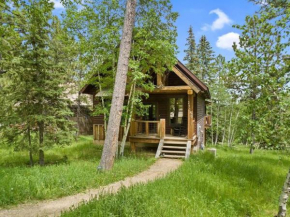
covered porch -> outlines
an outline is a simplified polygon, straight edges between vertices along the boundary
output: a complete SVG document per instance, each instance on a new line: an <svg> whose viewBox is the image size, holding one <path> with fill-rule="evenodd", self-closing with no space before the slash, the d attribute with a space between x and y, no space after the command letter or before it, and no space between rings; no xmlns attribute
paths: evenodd
<svg viewBox="0 0 290 217"><path fill-rule="evenodd" d="M149 107L147 115L135 119L131 124L129 140L132 151L136 151L136 143L152 143L162 145L159 143L185 144L186 146L189 141L191 150L192 152L197 139L196 132L196 115L194 99L195 99L195 95L193 91L188 89L178 90L179 91L154 92L150 93L148 99L144 100L144 104Z"/></svg>

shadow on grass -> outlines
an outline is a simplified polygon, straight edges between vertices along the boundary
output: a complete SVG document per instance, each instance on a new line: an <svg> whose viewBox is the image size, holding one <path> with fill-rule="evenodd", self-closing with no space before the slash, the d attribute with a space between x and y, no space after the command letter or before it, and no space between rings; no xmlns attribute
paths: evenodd
<svg viewBox="0 0 290 217"><path fill-rule="evenodd" d="M102 154L103 144L93 144L92 137L86 137L82 136L78 141L66 146L55 146L48 150L45 150L45 166L68 164L72 162L79 161L86 161L95 162L100 160ZM28 151L14 151L11 149L2 149L0 161L0 167L10 168L15 167L30 167ZM124 156L126 159L127 157L134 158L143 158L147 159L155 155L155 148L145 146L138 149L136 153L132 153L130 148L127 144L125 147ZM33 153L34 164L38 166L38 153Z"/></svg>

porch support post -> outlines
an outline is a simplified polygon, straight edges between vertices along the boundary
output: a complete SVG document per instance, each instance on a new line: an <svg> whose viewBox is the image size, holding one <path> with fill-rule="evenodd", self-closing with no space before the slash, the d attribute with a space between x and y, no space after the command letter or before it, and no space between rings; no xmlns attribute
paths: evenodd
<svg viewBox="0 0 290 217"><path fill-rule="evenodd" d="M134 142L130 142L131 152L135 153L136 151L136 143Z"/></svg>
<svg viewBox="0 0 290 217"><path fill-rule="evenodd" d="M159 89L162 85L162 76L159 74L157 74L157 85Z"/></svg>
<svg viewBox="0 0 290 217"><path fill-rule="evenodd" d="M160 119L160 133L159 131L160 135L160 139L164 139L166 132L166 124L165 119Z"/></svg>
<svg viewBox="0 0 290 217"><path fill-rule="evenodd" d="M193 137L193 126L194 128L193 123L193 90L189 90L187 91L188 97L188 131L187 129L188 133L188 139L192 139Z"/></svg>

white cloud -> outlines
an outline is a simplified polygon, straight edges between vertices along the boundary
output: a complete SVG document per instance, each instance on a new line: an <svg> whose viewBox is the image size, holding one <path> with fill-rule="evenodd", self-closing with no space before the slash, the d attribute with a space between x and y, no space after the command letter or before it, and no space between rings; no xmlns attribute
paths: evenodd
<svg viewBox="0 0 290 217"><path fill-rule="evenodd" d="M64 8L64 7L60 1L61 0L50 0L50 2L54 3L54 8L56 9L60 9Z"/></svg>
<svg viewBox="0 0 290 217"><path fill-rule="evenodd" d="M218 38L217 43L216 41L216 46L223 49L232 50L232 46L234 42L236 42L238 49L239 47L239 35L238 33L230 32L228 33L223 35L219 37Z"/></svg>
<svg viewBox="0 0 290 217"><path fill-rule="evenodd" d="M262 0L258 3L263 6L268 5L268 1L266 0Z"/></svg>
<svg viewBox="0 0 290 217"><path fill-rule="evenodd" d="M220 29L221 29L226 25L228 25L233 22L232 21L223 11L219 9L211 10L209 14L215 14L219 17L212 23L212 25L206 24L201 28L203 29L201 30L206 31L210 29L213 31Z"/></svg>

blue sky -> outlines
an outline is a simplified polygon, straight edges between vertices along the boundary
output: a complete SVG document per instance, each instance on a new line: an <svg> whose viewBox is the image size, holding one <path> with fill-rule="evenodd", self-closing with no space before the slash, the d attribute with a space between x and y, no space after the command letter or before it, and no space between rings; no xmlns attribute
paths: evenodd
<svg viewBox="0 0 290 217"><path fill-rule="evenodd" d="M188 36L188 30L190 25L192 25L197 43L202 35L205 35L210 42L216 55L221 54L229 60L235 55L231 47L233 41L237 41L240 32L231 26L234 24L243 24L246 16L251 15L258 10L258 6L246 0L171 0L173 7L173 11L179 12L179 17L176 23L178 33L177 44L179 48L178 59L183 62L186 39ZM59 0L50 0L55 3L55 13L58 14L64 10Z"/></svg>
<svg viewBox="0 0 290 217"><path fill-rule="evenodd" d="M179 17L176 24L178 32L177 44L179 48L178 58L183 62L186 39L188 36L188 29L191 24L194 32L197 42L202 35L205 35L210 42L216 54L222 54L228 60L234 56L234 52L232 51L231 46L233 40L238 40L238 35L240 32L231 26L234 24L243 24L246 16L254 14L254 12L258 10L258 6L246 0L172 0L173 10L179 12Z"/></svg>

